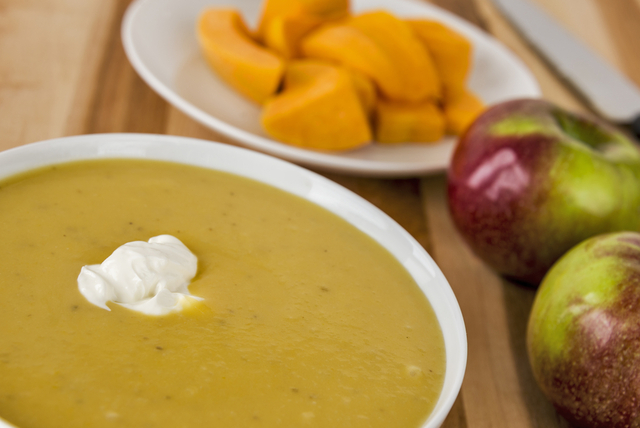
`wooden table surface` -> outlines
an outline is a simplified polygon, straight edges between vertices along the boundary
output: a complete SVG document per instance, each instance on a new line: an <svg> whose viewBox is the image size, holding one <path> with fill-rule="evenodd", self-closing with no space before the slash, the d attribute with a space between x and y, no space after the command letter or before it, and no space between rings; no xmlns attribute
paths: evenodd
<svg viewBox="0 0 640 428"><path fill-rule="evenodd" d="M126 59L120 39L120 23L129 0L0 0L0 150L54 137L103 132L138 132L180 135L232 143L228 139L198 124L161 99L136 74ZM569 426L555 412L536 386L528 364L525 347L525 329L535 290L504 281L493 273L466 248L451 223L444 195L447 175L441 174L405 179L381 179L332 174L323 174L363 196L393 217L417 239L439 264L458 298L466 323L469 348L467 371L460 395L443 427L543 427L548 428ZM535 0L571 31L639 85L640 77L640 0ZM433 0L436 4L457 14L492 34L520 57L538 79L545 98L573 111L590 112L586 105L500 14L490 0Z"/></svg>

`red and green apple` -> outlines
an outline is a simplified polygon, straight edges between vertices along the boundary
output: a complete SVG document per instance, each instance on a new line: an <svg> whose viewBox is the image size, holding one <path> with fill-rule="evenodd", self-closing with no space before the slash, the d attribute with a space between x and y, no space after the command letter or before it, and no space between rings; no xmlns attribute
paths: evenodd
<svg viewBox="0 0 640 428"><path fill-rule="evenodd" d="M617 232L593 237L581 243L569 251L549 270L536 294L528 325L527 344L530 362L537 382L558 411L577 428L640 428L640 234L635 232Z"/></svg>
<svg viewBox="0 0 640 428"><path fill-rule="evenodd" d="M482 114L467 130L456 147L448 173L448 201L454 224L474 252L497 272L510 279L536 285L554 262L572 247L587 238L602 233L624 230L640 230L640 150L622 133L593 120L573 114L541 99L521 99L495 105Z"/></svg>

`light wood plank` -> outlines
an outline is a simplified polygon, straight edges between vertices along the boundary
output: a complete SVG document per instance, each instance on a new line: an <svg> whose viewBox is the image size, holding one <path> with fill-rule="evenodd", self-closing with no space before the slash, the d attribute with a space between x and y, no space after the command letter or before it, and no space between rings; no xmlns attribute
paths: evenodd
<svg viewBox="0 0 640 428"><path fill-rule="evenodd" d="M84 133L125 132L165 133L166 118L169 107L166 102L147 85L137 74L127 59L120 37L120 30L122 18L131 0L117 0L113 17L108 30L109 34L107 42L103 49L101 60L95 77L94 88L94 93L84 127Z"/></svg>
<svg viewBox="0 0 640 428"><path fill-rule="evenodd" d="M194 121L162 100L138 77L124 55L119 36L120 20L130 0L0 0L0 150L43 139L73 134L95 132L157 132L235 143ZM503 281L470 252L451 223L445 197L446 179L444 175L419 179L377 179L322 173L328 177L366 198L399 222L429 251L443 270L459 300L467 326L469 343L469 364L461 393L443 428L490 427L567 427L536 386L528 364L524 339L527 319L535 291ZM591 46L636 81L640 83L640 0L535 0ZM540 82L545 98L571 110L589 112L583 102L500 14L490 0L431 0L436 4L462 16L474 24L489 31L524 61Z"/></svg>
<svg viewBox="0 0 640 428"><path fill-rule="evenodd" d="M628 0L597 0L598 10L604 21L608 32L618 55L619 60L617 64L620 70L640 87L640 0L635 2Z"/></svg>
<svg viewBox="0 0 640 428"><path fill-rule="evenodd" d="M526 352L524 333L535 290L504 281L472 254L455 229L448 211L445 191L447 178L440 176L423 180L423 190L425 197L425 209L430 228L432 247L431 253L450 283L459 302L466 324L469 349L467 371L462 389L466 417L470 426L481 428L488 427L561 427L567 425L555 412L536 385L529 367Z"/></svg>
<svg viewBox="0 0 640 428"><path fill-rule="evenodd" d="M499 333L488 330L487 317L496 314L494 309L488 315L482 302L486 302L485 294L491 291L493 295L499 288L497 282L480 262L470 254L468 248L458 239L452 239L456 236L444 204L444 177L439 177L423 181L426 203L425 209L432 234L433 246L431 253L448 280L455 293L463 313L467 330L468 346L468 355L467 370L461 393L463 397L466 417L474 427L487 427L498 426L505 417L500 401L498 380L493 371L493 364L491 360L490 335ZM485 277L490 284L485 284Z"/></svg>
<svg viewBox="0 0 640 428"><path fill-rule="evenodd" d="M73 95L72 106L66 119L64 135L77 135L87 132L86 126L92 111L97 86L101 85L100 72L104 58L104 53L113 35L111 30L119 18L117 4L112 1L107 2L100 2L101 10L97 11L93 18L92 31L88 34L82 58L80 71L74 86L70 91Z"/></svg>
<svg viewBox="0 0 640 428"><path fill-rule="evenodd" d="M173 107L171 107L168 112L165 132L169 134L203 139L213 141L239 146L238 143L214 131L195 121L179 110Z"/></svg>
<svg viewBox="0 0 640 428"><path fill-rule="evenodd" d="M75 106L75 87L86 65L84 61L89 44L95 40L92 36L102 20L109 15L109 2L91 2L84 0L54 0L32 1L12 0L2 2L0 49L2 57L0 64L0 117L4 118L0 123L0 150L40 140L62 136L66 131L67 118L71 116Z"/></svg>
<svg viewBox="0 0 640 428"><path fill-rule="evenodd" d="M425 0L463 18L470 23L482 29L486 29L486 25L473 0Z"/></svg>

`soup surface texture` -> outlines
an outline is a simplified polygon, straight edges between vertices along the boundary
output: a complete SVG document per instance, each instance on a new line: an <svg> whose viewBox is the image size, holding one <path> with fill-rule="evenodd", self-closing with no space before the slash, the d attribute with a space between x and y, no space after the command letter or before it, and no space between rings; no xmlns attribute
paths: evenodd
<svg viewBox="0 0 640 428"><path fill-rule="evenodd" d="M445 360L443 337L431 306L408 273L386 250L341 218L305 200L263 184L229 174L172 163L129 160L102 160L66 164L43 169L0 183L0 274L3 297L0 301L0 417L21 428L74 427L374 427L419 427L433 409L444 380ZM76 280L83 265L100 263L122 244L167 233L180 239L198 258L198 272L188 290L205 299L180 312L158 317L144 315L110 303L111 312L92 305L79 293Z"/></svg>

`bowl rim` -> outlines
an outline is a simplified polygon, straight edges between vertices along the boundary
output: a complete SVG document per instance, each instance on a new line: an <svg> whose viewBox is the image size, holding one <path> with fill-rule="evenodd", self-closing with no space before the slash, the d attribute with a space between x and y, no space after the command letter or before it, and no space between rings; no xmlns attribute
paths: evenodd
<svg viewBox="0 0 640 428"><path fill-rule="evenodd" d="M56 164L93 159L144 159L174 162L217 170L238 175L267 184L307 200L339 216L386 248L407 270L431 304L441 327L445 342L446 364L444 384L437 402L431 413L419 428L435 428L441 425L450 411L460 391L466 368L468 350L465 324L459 305L451 287L438 266L423 247L393 219L362 197L317 173L278 158L240 147L188 137L154 134L124 133L109 133L70 136L40 141L13 148L0 152L0 180L32 170ZM0 428L7 428L13 426L0 418Z"/></svg>

